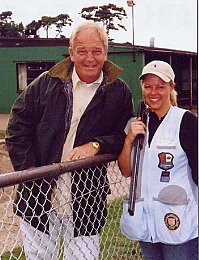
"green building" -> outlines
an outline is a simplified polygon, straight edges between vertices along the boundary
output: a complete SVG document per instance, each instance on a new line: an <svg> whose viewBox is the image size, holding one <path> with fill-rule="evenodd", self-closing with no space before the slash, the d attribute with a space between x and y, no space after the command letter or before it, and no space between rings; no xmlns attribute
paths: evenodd
<svg viewBox="0 0 199 260"><path fill-rule="evenodd" d="M42 72L48 69L69 55L68 52L69 39L65 38L56 39L36 38L0 38L0 69L1 73L0 82L0 113L9 113L14 101L27 85ZM197 73L198 69L197 64L197 53L184 51L142 46L133 46L129 43L122 44L112 43L109 46L109 50L108 59L124 69L121 76L127 83L131 89L133 95L135 107L137 107L138 101L142 98L141 93L140 82L138 78L141 73L143 66L152 60L159 59L170 63L174 69L176 77L176 89L178 93L178 100L179 106L189 108L197 107L197 99L198 95L197 88Z"/></svg>

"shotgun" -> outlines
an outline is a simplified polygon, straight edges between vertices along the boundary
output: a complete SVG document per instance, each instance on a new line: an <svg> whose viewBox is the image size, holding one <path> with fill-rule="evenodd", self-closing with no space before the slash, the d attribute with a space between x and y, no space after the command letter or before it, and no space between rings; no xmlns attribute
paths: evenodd
<svg viewBox="0 0 199 260"><path fill-rule="evenodd" d="M134 214L135 208L136 194L138 175L139 170L140 152L143 146L144 136L142 135L138 135L135 140L133 147L134 151L132 167L131 176L130 188L129 193L128 210L129 214L133 216ZM143 123L146 124L147 118L147 107L144 101L142 100L140 101L139 102L137 115L137 119L140 116Z"/></svg>

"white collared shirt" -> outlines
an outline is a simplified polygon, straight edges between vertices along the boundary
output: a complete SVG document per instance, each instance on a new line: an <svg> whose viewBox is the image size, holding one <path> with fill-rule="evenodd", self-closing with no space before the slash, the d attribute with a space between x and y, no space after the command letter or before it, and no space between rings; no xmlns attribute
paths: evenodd
<svg viewBox="0 0 199 260"><path fill-rule="evenodd" d="M76 134L78 125L81 118L86 108L91 101L96 91L100 85L103 79L103 72L101 71L99 78L94 82L90 84L86 84L86 83L81 81L78 76L76 72L75 67L72 74L73 90L72 88L73 94L73 109L70 129L65 142L62 155L62 162L64 162L66 157L67 153L73 149ZM57 186L53 191L52 198L52 205L55 210L58 214L65 215L63 214L70 215L72 214L71 207L72 197L70 192L71 184L71 177L69 172L68 172L58 177Z"/></svg>
<svg viewBox="0 0 199 260"><path fill-rule="evenodd" d="M68 152L72 150L73 148L75 138L78 125L81 118L86 108L92 99L96 91L100 85L103 79L103 72L101 71L99 78L94 82L90 84L85 83L80 80L75 69L75 67L72 74L73 90L73 110L70 129L65 142L62 157L62 161L65 161L65 158Z"/></svg>

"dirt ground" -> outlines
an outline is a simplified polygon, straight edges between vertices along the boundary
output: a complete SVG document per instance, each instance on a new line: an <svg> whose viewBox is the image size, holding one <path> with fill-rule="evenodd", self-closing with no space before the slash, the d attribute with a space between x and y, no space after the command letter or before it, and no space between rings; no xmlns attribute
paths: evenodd
<svg viewBox="0 0 199 260"><path fill-rule="evenodd" d="M5 173L12 172L13 170L13 168L10 160L9 157L6 147L5 143L4 142L0 142L0 174Z"/></svg>
<svg viewBox="0 0 199 260"><path fill-rule="evenodd" d="M4 188L0 188L0 255L1 255L5 252L11 250L17 245L21 244L21 240L18 228L18 221L17 217L13 217L13 212L12 208L13 200L15 192L15 188L12 186ZM14 171L4 142L0 142L0 174L8 173Z"/></svg>

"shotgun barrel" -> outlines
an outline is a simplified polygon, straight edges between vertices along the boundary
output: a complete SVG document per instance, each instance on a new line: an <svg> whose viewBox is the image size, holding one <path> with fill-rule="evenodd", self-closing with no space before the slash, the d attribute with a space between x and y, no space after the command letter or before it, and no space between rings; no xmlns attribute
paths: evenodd
<svg viewBox="0 0 199 260"><path fill-rule="evenodd" d="M135 211L135 207L136 195L137 184L139 169L140 156L140 152L143 146L143 142L144 138L143 135L138 135L135 140L133 147L134 151L133 156L133 161L132 165L131 178L129 194L128 209L129 214L133 216ZM147 110L145 102L142 100L140 101L139 102L137 115L137 119L139 117L141 117L142 123L143 121L146 125L147 117Z"/></svg>

